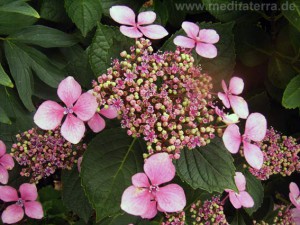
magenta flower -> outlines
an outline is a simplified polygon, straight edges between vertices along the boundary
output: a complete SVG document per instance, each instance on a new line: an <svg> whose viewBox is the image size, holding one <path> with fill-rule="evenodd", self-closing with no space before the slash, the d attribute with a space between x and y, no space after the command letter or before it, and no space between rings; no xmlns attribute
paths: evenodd
<svg viewBox="0 0 300 225"><path fill-rule="evenodd" d="M61 129L61 133L64 138L68 141L74 144L78 144L84 135L85 131L85 126L84 121L90 120L95 113L98 106L96 99L92 94L88 93L82 94L82 90L80 84L72 77L70 76L61 81L58 87L57 93L59 97L64 103L67 106L63 107L58 103L49 100L44 102L38 109L34 117L34 121L41 129L48 130L53 130L60 125L65 114L66 118L62 125ZM76 116L73 116L75 112Z"/></svg>
<svg viewBox="0 0 300 225"><path fill-rule="evenodd" d="M10 205L3 211L2 215L2 219L3 223L11 224L16 223L23 219L24 215L23 207L25 210L25 214L29 217L35 219L42 219L44 215L43 210L41 203L36 201L38 195L36 186L32 184L26 183L20 186L19 190L21 198L18 195L17 190L12 187L8 186L0 186L0 199L5 202L16 202Z"/></svg>
<svg viewBox="0 0 300 225"><path fill-rule="evenodd" d="M237 193L230 189L226 189L225 191L229 193L229 197L230 201L235 208L238 209L242 207L249 208L253 207L254 206L254 202L252 197L250 195L246 190L246 180L244 176L241 172L236 172L236 174L234 178L235 179L235 183L238 189L239 193Z"/></svg>
<svg viewBox="0 0 300 225"><path fill-rule="evenodd" d="M145 173L137 173L132 178L132 185L125 190L122 197L121 208L128 213L134 215L150 219L154 217L157 213L157 210L164 212L177 212L183 210L186 204L186 198L183 190L178 184L170 184L163 186L161 185L172 180L175 175L175 167L172 162L172 161L167 153L158 153L147 159L144 165L144 169Z"/></svg>
<svg viewBox="0 0 300 225"><path fill-rule="evenodd" d="M183 29L186 33L188 37L182 36L181 35L177 36L174 40L174 44L181 47L187 48L191 48L191 49L196 47L196 52L201 56L207 58L215 58L217 55L217 49L213 44L217 43L219 40L219 36L215 30L211 29L200 29L198 25L194 23L186 21L182 23L182 27Z"/></svg>
<svg viewBox="0 0 300 225"><path fill-rule="evenodd" d="M112 19L121 24L120 30L122 34L131 38L139 38L143 36L143 35L151 39L160 39L168 35L168 33L165 28L159 25L149 25L155 21L156 17L155 12L151 11L143 12L139 13L137 19L136 23L136 16L132 9L126 6L114 6L110 8L110 15ZM130 26L124 26L128 24Z"/></svg>
<svg viewBox="0 0 300 225"><path fill-rule="evenodd" d="M263 154L260 148L256 145L251 143L251 140L257 142L262 141L266 134L267 127L267 123L265 118L262 114L258 113L251 113L246 121L245 133L242 136L239 131L239 127L235 124L229 125L224 132L223 137L223 141L226 147L231 153L236 154L239 150L241 143L243 142L244 155L246 160L249 164L251 166L256 169L260 169L263 164Z"/></svg>
<svg viewBox="0 0 300 225"><path fill-rule="evenodd" d="M95 113L94 115L88 122L89 127L93 130L93 132L97 133L101 131L105 128L105 121L101 116L101 115L107 117L105 118L113 119L117 117L118 113L118 112L114 106L108 106L110 107L101 109L99 113Z"/></svg>
<svg viewBox="0 0 300 225"><path fill-rule="evenodd" d="M7 184L9 176L7 170L11 170L14 166L14 161L11 155L10 154L6 154L6 147L4 143L0 139L0 183L5 184Z"/></svg>
<svg viewBox="0 0 300 225"><path fill-rule="evenodd" d="M292 182L291 182L289 186L290 191L289 196L290 200L297 209L300 210L300 194L299 189L296 183Z"/></svg>
<svg viewBox="0 0 300 225"><path fill-rule="evenodd" d="M245 119L247 118L249 114L248 105L246 101L241 97L236 95L241 94L244 88L244 83L242 79L237 77L232 77L229 84L229 88L227 88L227 86L224 80L222 80L222 86L224 93L220 92L218 94L219 99L221 100L226 108L232 108L235 114L236 114L241 118Z"/></svg>

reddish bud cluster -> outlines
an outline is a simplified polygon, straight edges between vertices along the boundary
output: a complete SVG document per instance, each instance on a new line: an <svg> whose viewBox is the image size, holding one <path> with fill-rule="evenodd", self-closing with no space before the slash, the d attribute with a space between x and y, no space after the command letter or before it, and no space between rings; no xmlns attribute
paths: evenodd
<svg viewBox="0 0 300 225"><path fill-rule="evenodd" d="M161 225L183 225L187 224L185 222L185 213L183 210L182 212L174 213L165 213L165 218L164 222L161 223Z"/></svg>

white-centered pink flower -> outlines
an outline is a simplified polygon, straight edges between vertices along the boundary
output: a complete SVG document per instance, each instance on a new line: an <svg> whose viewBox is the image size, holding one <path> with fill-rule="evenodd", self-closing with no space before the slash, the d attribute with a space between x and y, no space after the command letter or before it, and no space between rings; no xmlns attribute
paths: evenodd
<svg viewBox="0 0 300 225"><path fill-rule="evenodd" d="M24 208L25 210L25 214L29 217L35 219L42 219L44 215L43 210L41 203L36 201L38 196L37 189L34 184L25 183L20 186L19 190L20 196L18 194L16 189L12 187L8 186L0 186L0 199L6 203L15 202L10 205L3 211L2 215L2 219L3 223L9 224L13 224L18 222L22 220L24 216Z"/></svg>
<svg viewBox="0 0 300 225"><path fill-rule="evenodd" d="M88 122L89 127L93 130L93 132L97 133L103 130L104 129L106 124L104 119L101 117L103 116L109 119L113 119L117 117L118 116L118 112L114 106L109 106L108 108L104 108L99 111L99 114L98 112L94 114L94 115Z"/></svg>
<svg viewBox="0 0 300 225"><path fill-rule="evenodd" d="M223 137L223 141L225 146L231 153L235 154L239 151L241 143L243 143L243 150L245 158L249 165L256 169L260 169L263 164L263 154L260 148L256 145L250 142L253 141L257 142L262 141L266 134L267 127L267 123L265 118L262 114L258 113L253 113L249 115L246 121L245 132L242 136L240 133L239 128L236 124L232 124L227 127L224 132Z"/></svg>
<svg viewBox="0 0 300 225"><path fill-rule="evenodd" d="M235 179L235 183L237 187L239 192L237 193L230 189L226 189L225 191L229 193L229 197L230 201L235 208L238 209L242 207L249 208L253 207L254 206L254 202L252 197L250 195L246 190L246 180L244 175L240 172L236 172L236 174L234 178Z"/></svg>
<svg viewBox="0 0 300 225"><path fill-rule="evenodd" d="M121 208L128 213L134 215L150 219L156 215L158 210L162 212L177 212L183 210L186 204L186 199L184 191L179 185L175 184L162 185L174 179L175 173L175 167L172 162L172 161L167 153L158 153L147 159L144 165L144 169L145 173L137 173L132 178L132 185L125 190L122 197Z"/></svg>
<svg viewBox="0 0 300 225"><path fill-rule="evenodd" d="M175 45L180 46L186 48L196 48L196 52L201 56L207 58L215 58L217 55L217 49L213 44L217 43L219 40L219 36L215 30L211 29L200 29L198 25L194 23L186 21L182 23L182 27L188 37L183 36L179 35L180 36L175 37L174 41L173 41Z"/></svg>
<svg viewBox="0 0 300 225"><path fill-rule="evenodd" d="M168 35L168 33L165 28L159 25L150 25L155 21L156 17L156 13L152 11L148 11L139 13L137 19L136 23L136 16L133 10L126 6L114 6L110 8L110 14L111 18L120 24L123 24L119 27L122 34L131 38L139 38L143 36L152 39L160 39Z"/></svg>
<svg viewBox="0 0 300 225"><path fill-rule="evenodd" d="M299 210L300 210L300 195L299 188L296 183L292 182L291 182L289 186L289 190L290 190L289 196L290 200L295 207Z"/></svg>
<svg viewBox="0 0 300 225"><path fill-rule="evenodd" d="M236 95L241 94L244 88L244 83L242 79L238 77L232 77L229 83L229 88L227 88L227 86L224 80L222 80L222 86L224 93L220 92L218 94L219 99L221 100L226 108L230 108L231 107L235 114L236 114L241 118L245 119L247 118L249 114L248 105L246 101L241 97Z"/></svg>
<svg viewBox="0 0 300 225"><path fill-rule="evenodd" d="M61 81L58 87L57 93L59 97L64 103L66 107L63 107L59 104L53 101L49 100L41 104L34 116L34 121L41 129L48 130L52 130L60 125L64 116L66 117L61 127L61 133L64 138L71 143L76 144L80 142L84 135L85 131L85 126L84 122L90 120L94 115L97 109L98 105L96 97L89 93L83 93L80 84L72 77L70 76Z"/></svg>
<svg viewBox="0 0 300 225"><path fill-rule="evenodd" d="M14 166L14 161L11 155L10 154L6 154L6 147L3 141L0 140L0 183L3 184L7 184L9 176L7 170L11 170Z"/></svg>

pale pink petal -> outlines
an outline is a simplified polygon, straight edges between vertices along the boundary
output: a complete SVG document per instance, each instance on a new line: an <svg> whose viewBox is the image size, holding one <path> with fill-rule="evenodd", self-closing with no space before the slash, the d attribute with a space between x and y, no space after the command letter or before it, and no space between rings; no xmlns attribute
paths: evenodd
<svg viewBox="0 0 300 225"><path fill-rule="evenodd" d="M143 34L135 27L130 27L122 25L121 27L120 25L120 32L124 35L131 38L139 38L143 36Z"/></svg>
<svg viewBox="0 0 300 225"><path fill-rule="evenodd" d="M235 174L236 174L234 178L235 179L235 183L239 191L244 191L246 188L246 180L244 175L240 172L236 172Z"/></svg>
<svg viewBox="0 0 300 225"><path fill-rule="evenodd" d="M229 198L231 203L234 207L234 208L238 209L241 208L242 205L241 204L235 192L234 191L230 191L232 192L229 192Z"/></svg>
<svg viewBox="0 0 300 225"><path fill-rule="evenodd" d="M247 118L249 114L248 105L246 101L241 97L240 96L228 95L229 101L233 111L234 111L234 113L238 115L240 118L245 119Z"/></svg>
<svg viewBox="0 0 300 225"><path fill-rule="evenodd" d="M151 201L148 209L146 212L147 213L145 213L140 216L144 219L151 219L156 216L157 212L157 202L155 201Z"/></svg>
<svg viewBox="0 0 300 225"><path fill-rule="evenodd" d="M212 44L214 44L218 42L220 38L219 37L219 36L215 30L211 29L201 29L199 33L198 38L201 42Z"/></svg>
<svg viewBox="0 0 300 225"><path fill-rule="evenodd" d="M10 202L17 201L19 197L18 196L17 190L15 188L8 186L0 186L0 199L5 202Z"/></svg>
<svg viewBox="0 0 300 225"><path fill-rule="evenodd" d="M18 222L22 220L24 216L24 211L22 207L15 204L9 206L3 211L2 216L2 222L8 224L13 224Z"/></svg>
<svg viewBox="0 0 300 225"><path fill-rule="evenodd" d="M147 12L142 12L138 14L138 18L137 20L139 25L142 25L151 24L155 21L156 17L156 13L152 11L145 11Z"/></svg>
<svg viewBox="0 0 300 225"><path fill-rule="evenodd" d="M142 32L145 37L152 39L160 39L168 35L168 33L165 28L159 25L148 25L146 26L139 26L140 31Z"/></svg>
<svg viewBox="0 0 300 225"><path fill-rule="evenodd" d="M245 158L249 165L256 169L260 170L263 164L263 154L261 150L257 145L251 144L247 142L244 141L243 143L244 149L244 154Z"/></svg>
<svg viewBox="0 0 300 225"><path fill-rule="evenodd" d="M239 131L239 127L237 125L233 124L230 124L225 130L222 138L225 146L228 150L230 152L234 154L236 154L239 150L241 143L241 136Z"/></svg>
<svg viewBox="0 0 300 225"><path fill-rule="evenodd" d="M80 96L73 109L74 113L78 116L77 117L83 121L86 121L92 118L95 113L97 109L98 105L96 98L96 97L89 93L85 93Z"/></svg>
<svg viewBox="0 0 300 225"><path fill-rule="evenodd" d="M170 184L163 187L159 187L161 188L156 192L156 196L157 202L160 208L161 209L165 212L177 212L183 210L186 204L186 199L184 191L179 185L175 184Z"/></svg>
<svg viewBox="0 0 300 225"><path fill-rule="evenodd" d="M245 136L246 134L248 138L254 141L262 141L266 134L267 127L267 123L266 119L262 114L258 113L251 113L248 118L246 122L245 131Z"/></svg>
<svg viewBox="0 0 300 225"><path fill-rule="evenodd" d="M36 125L42 129L47 130L52 130L59 126L64 115L64 108L56 102L48 100L41 104L34 116L34 121Z"/></svg>
<svg viewBox="0 0 300 225"><path fill-rule="evenodd" d="M196 50L197 54L198 54L203 57L208 58L215 58L217 55L217 48L212 44L210 44L199 42L196 45Z"/></svg>
<svg viewBox="0 0 300 225"><path fill-rule="evenodd" d="M78 158L77 164L77 168L79 173L81 172L81 165L83 157L82 156Z"/></svg>
<svg viewBox="0 0 300 225"><path fill-rule="evenodd" d="M97 133L101 131L105 128L105 121L97 112L88 122L89 127L91 128L93 132Z"/></svg>
<svg viewBox="0 0 300 225"><path fill-rule="evenodd" d="M126 6L114 6L110 8L110 15L112 18L112 19L121 24L131 25L134 26L135 24L135 14L133 10Z"/></svg>
<svg viewBox="0 0 300 225"><path fill-rule="evenodd" d="M25 213L28 217L35 219L42 219L44 215L42 206L40 202L34 201L30 201L32 202L26 202L24 203Z"/></svg>
<svg viewBox="0 0 300 225"><path fill-rule="evenodd" d="M6 146L3 141L0 140L0 157L6 153Z"/></svg>
<svg viewBox="0 0 300 225"><path fill-rule="evenodd" d="M299 225L300 223L300 209L298 208L295 208L291 209L291 215L296 225Z"/></svg>
<svg viewBox="0 0 300 225"><path fill-rule="evenodd" d="M21 198L24 200L31 201L35 201L37 199L38 195L36 185L27 183L22 184L19 188L19 191L21 195Z"/></svg>
<svg viewBox="0 0 300 225"><path fill-rule="evenodd" d="M199 27L197 24L190 22L186 21L182 23L182 27L184 31L185 31L188 36L189 37L193 39L196 39L197 35L198 36L200 28Z"/></svg>
<svg viewBox="0 0 300 225"><path fill-rule="evenodd" d="M121 209L130 214L138 216L145 214L149 209L151 206L151 200L152 196L150 192L146 189L142 188L137 188L133 186L129 186L124 192L122 196L121 203Z"/></svg>
<svg viewBox="0 0 300 225"><path fill-rule="evenodd" d="M58 87L57 93L60 99L64 102L67 107L71 107L80 96L82 92L82 90L80 84L71 76L68 77L61 81Z"/></svg>
<svg viewBox="0 0 300 225"><path fill-rule="evenodd" d="M172 161L167 153L158 153L149 157L146 161L144 165L144 170L150 180L152 185L159 185L170 181L174 178L175 174L175 167L172 162Z"/></svg>
<svg viewBox="0 0 300 225"><path fill-rule="evenodd" d="M81 120L77 118L73 115L69 113L61 128L61 133L64 138L68 141L74 144L78 144L80 142L84 135L85 131L85 126L82 120Z"/></svg>
<svg viewBox="0 0 300 225"><path fill-rule="evenodd" d="M100 114L106 117L106 118L113 119L117 117L118 116L118 112L116 108L113 106L109 106L108 108L104 108L100 110Z"/></svg>
<svg viewBox="0 0 300 225"><path fill-rule="evenodd" d="M222 101L223 105L227 108L230 108L230 104L227 94L221 93L223 92L218 92L218 98Z"/></svg>
<svg viewBox="0 0 300 225"><path fill-rule="evenodd" d="M223 91L226 93L227 93L228 89L226 84L224 80L223 79L221 83Z"/></svg>
<svg viewBox="0 0 300 225"><path fill-rule="evenodd" d="M177 35L173 41L175 45L186 48L194 48L196 43L193 39L179 35L178 37Z"/></svg>
<svg viewBox="0 0 300 225"><path fill-rule="evenodd" d="M232 114L228 115L227 114L223 116L223 122L228 125L237 123L239 122L239 118L236 114Z"/></svg>
<svg viewBox="0 0 300 225"><path fill-rule="evenodd" d="M8 182L9 177L7 169L5 169L1 164L0 167L0 183L3 184L7 184ZM1 200L1 196L0 198Z"/></svg>
<svg viewBox="0 0 300 225"><path fill-rule="evenodd" d="M138 173L133 176L132 177L132 184L136 187L150 187L149 181L147 175L144 173Z"/></svg>
<svg viewBox="0 0 300 225"><path fill-rule="evenodd" d="M244 88L244 83L242 79L238 77L232 77L229 84L229 89L230 93L237 95L241 94Z"/></svg>
<svg viewBox="0 0 300 225"><path fill-rule="evenodd" d="M248 192L244 191L243 191L241 192L237 195L237 196L242 206L246 208L250 208L254 206L254 202L253 199Z"/></svg>
<svg viewBox="0 0 300 225"><path fill-rule="evenodd" d="M299 190L299 189L296 183L292 182L291 182L289 186L289 188L290 192L293 196L298 197L300 193Z"/></svg>
<svg viewBox="0 0 300 225"><path fill-rule="evenodd" d="M10 154L7 154L3 155L0 159L0 165L2 165L5 169L10 170L14 167L14 161L11 155Z"/></svg>

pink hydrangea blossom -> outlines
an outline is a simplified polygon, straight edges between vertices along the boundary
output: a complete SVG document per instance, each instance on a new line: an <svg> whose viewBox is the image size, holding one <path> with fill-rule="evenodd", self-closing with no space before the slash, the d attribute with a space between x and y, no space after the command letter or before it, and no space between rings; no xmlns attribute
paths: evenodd
<svg viewBox="0 0 300 225"><path fill-rule="evenodd" d="M162 186L162 184L169 182L175 177L175 167L172 162L172 161L167 153L157 153L147 159L144 165L144 169L145 173L137 173L132 178L132 185L125 190L122 197L121 208L128 213L134 215L149 219L154 217L157 213L157 210L164 212L177 212L183 210L186 204L186 199L184 191L178 184L170 184Z"/></svg>
<svg viewBox="0 0 300 225"><path fill-rule="evenodd" d="M7 170L11 170L14 166L14 162L12 157L10 154L6 154L6 147L3 141L0 140L0 183L5 184L7 184L9 176Z"/></svg>
<svg viewBox="0 0 300 225"><path fill-rule="evenodd" d="M53 130L60 125L65 114L66 118L61 127L61 133L64 138L68 141L74 144L78 144L84 135L85 131L85 126L84 121L87 121L91 119L95 113L98 106L96 99L96 97L89 93L83 93L80 85L73 77L69 76L62 81L61 82L58 87L57 93L59 97L64 103L66 107L63 107L59 104L53 101L48 100L41 104L36 113L34 117L34 121L41 129L48 130ZM76 116L73 116L75 112Z"/></svg>
<svg viewBox="0 0 300 225"><path fill-rule="evenodd" d="M247 118L249 114L248 105L246 101L241 97L236 95L241 94L244 88L244 83L242 79L238 77L232 77L229 83L229 88L227 88L227 86L224 80L222 80L222 86L224 93L220 92L218 94L219 99L221 100L226 108L230 108L231 107L235 114L236 114L241 118L245 119Z"/></svg>
<svg viewBox="0 0 300 225"><path fill-rule="evenodd" d="M105 121L101 116L101 115L109 119L113 119L117 117L118 116L118 112L114 106L109 106L108 108L104 108L99 111L99 113L95 113L94 115L88 122L89 127L96 133L100 132L101 131L105 128Z"/></svg>
<svg viewBox="0 0 300 225"><path fill-rule="evenodd" d="M168 35L168 33L165 28L159 25L149 25L155 21L156 17L156 13L152 11L148 11L139 13L137 19L136 23L136 16L132 9L126 6L114 6L110 8L110 15L112 19L121 24L120 30L122 34L131 38L139 38L143 36L143 35L151 39L160 39Z"/></svg>
<svg viewBox="0 0 300 225"><path fill-rule="evenodd" d="M245 133L242 136L240 133L239 128L236 124L232 124L228 126L224 132L223 137L223 141L226 147L231 153L235 154L239 151L241 143L243 143L244 154L245 158L249 165L256 169L260 169L263 164L263 154L260 148L256 145L251 143L251 141L262 141L266 134L267 127L267 123L265 118L262 114L258 113L251 113L246 121Z"/></svg>
<svg viewBox="0 0 300 225"><path fill-rule="evenodd" d="M290 191L289 196L290 200L295 207L299 210L300 210L300 195L299 188L296 183L292 182L291 182L289 186Z"/></svg>
<svg viewBox="0 0 300 225"><path fill-rule="evenodd" d="M236 174L234 178L235 179L235 183L237 187L239 192L237 193L230 189L226 189L225 191L229 193L229 197L230 201L235 208L238 209L242 207L249 208L253 207L254 206L254 202L252 197L250 195L246 190L246 180L244 175L240 172L236 172Z"/></svg>
<svg viewBox="0 0 300 225"><path fill-rule="evenodd" d="M3 211L2 215L2 219L3 223L12 224L16 223L23 219L24 215L24 208L25 210L25 214L29 217L35 219L42 219L44 215L43 210L41 203L36 201L38 195L36 186L33 184L26 183L21 185L19 189L20 197L18 195L17 190L12 187L8 186L0 186L0 199L5 202L16 202L10 205Z"/></svg>
<svg viewBox="0 0 300 225"><path fill-rule="evenodd" d="M181 35L177 36L174 40L174 44L181 47L187 48L191 48L191 49L196 47L196 52L201 56L207 58L215 58L217 55L217 49L213 44L217 43L219 40L219 36L215 30L211 29L200 29L198 25L194 23L186 21L182 23L182 27L183 29L186 33L188 37L182 36Z"/></svg>

